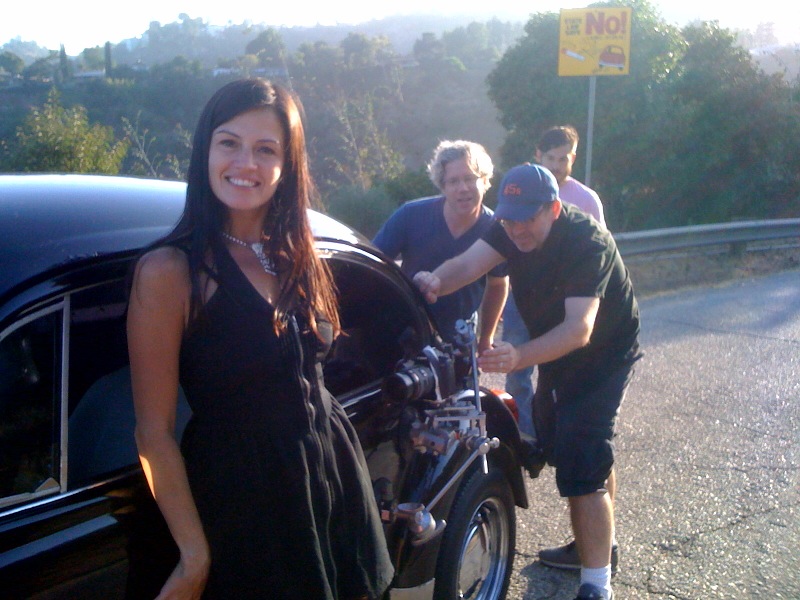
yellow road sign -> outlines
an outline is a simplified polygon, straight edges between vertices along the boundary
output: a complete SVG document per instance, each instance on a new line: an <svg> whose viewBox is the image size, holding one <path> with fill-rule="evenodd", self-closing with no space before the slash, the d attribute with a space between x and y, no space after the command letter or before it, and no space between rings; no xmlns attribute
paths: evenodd
<svg viewBox="0 0 800 600"><path fill-rule="evenodd" d="M624 75L629 74L630 50L631 8L603 7L605 8L561 9L560 14L560 24L558 76Z"/></svg>

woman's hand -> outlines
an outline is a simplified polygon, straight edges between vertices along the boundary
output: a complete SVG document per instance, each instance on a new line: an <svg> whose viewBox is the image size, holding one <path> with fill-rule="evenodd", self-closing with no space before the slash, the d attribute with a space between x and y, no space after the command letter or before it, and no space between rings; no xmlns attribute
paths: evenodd
<svg viewBox="0 0 800 600"><path fill-rule="evenodd" d="M196 557L187 560L182 557L162 588L156 600L199 600L202 596L208 578L210 563L207 553L202 557Z"/></svg>

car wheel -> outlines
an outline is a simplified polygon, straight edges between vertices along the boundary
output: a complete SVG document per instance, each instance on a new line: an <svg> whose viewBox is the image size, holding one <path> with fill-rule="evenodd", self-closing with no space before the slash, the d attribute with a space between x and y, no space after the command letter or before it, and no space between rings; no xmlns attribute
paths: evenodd
<svg viewBox="0 0 800 600"><path fill-rule="evenodd" d="M514 555L516 529L515 506L510 486L503 472L495 466L486 476L481 469L473 473L460 487L451 510L440 548L436 569L435 600L467 599L472 600L499 600L505 597L511 574Z"/></svg>

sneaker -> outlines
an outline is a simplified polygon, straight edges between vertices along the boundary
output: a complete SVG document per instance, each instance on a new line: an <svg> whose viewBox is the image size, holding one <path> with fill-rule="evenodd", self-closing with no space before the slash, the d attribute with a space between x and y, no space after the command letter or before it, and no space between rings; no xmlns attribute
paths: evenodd
<svg viewBox="0 0 800 600"><path fill-rule="evenodd" d="M571 570L579 570L581 565L575 541L574 540L563 546L552 548L544 549L539 552L539 559L542 564L555 568ZM616 544L612 546L611 557L611 570L612 574L616 574L618 568L619 556L619 548Z"/></svg>
<svg viewBox="0 0 800 600"><path fill-rule="evenodd" d="M594 585L590 583L584 583L579 587L578 595L574 600L613 600L613 592L608 592L603 588Z"/></svg>

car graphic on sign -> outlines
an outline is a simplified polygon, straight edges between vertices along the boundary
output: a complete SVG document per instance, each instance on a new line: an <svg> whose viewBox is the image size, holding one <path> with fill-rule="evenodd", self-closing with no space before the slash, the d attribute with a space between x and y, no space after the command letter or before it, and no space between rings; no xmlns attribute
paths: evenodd
<svg viewBox="0 0 800 600"><path fill-rule="evenodd" d="M621 70L625 68L626 59L624 51L621 46L614 45L610 45L605 47L601 53L600 52L598 63L600 67L608 67L617 68Z"/></svg>

